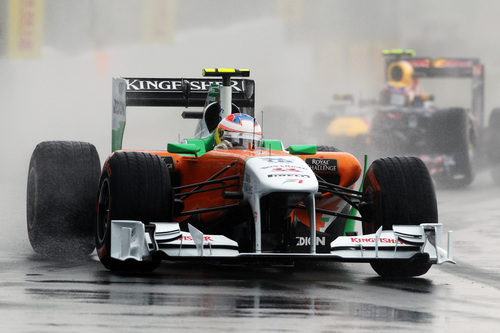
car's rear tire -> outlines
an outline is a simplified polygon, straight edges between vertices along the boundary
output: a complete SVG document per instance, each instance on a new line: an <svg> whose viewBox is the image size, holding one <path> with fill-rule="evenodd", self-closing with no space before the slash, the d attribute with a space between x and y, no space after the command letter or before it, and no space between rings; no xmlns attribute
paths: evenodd
<svg viewBox="0 0 500 333"><path fill-rule="evenodd" d="M92 144L83 142L63 141L46 141L38 144L31 157L29 168L27 187L27 226L29 240L35 252L43 255L64 257L88 255L95 249L94 232L96 214L95 205L95 195L99 180L100 163L98 153Z"/></svg>
<svg viewBox="0 0 500 333"><path fill-rule="evenodd" d="M438 186L444 188L461 188L470 185L474 178L474 165L473 161L474 155L474 132L466 110L462 108L450 108L452 109L442 110L436 113L433 118L439 125L438 141L436 144L445 155L451 155L455 161L455 166L450 167L450 171L436 175L435 180Z"/></svg>
<svg viewBox="0 0 500 333"><path fill-rule="evenodd" d="M496 163L498 164L493 165L490 170L491 175L494 182L498 185L500 185L500 163Z"/></svg>
<svg viewBox="0 0 500 333"><path fill-rule="evenodd" d="M490 167L490 171L492 178L497 185L500 185L500 108L495 108L497 109L493 109L490 115L488 127L487 131L488 135L488 139L487 148Z"/></svg>
<svg viewBox="0 0 500 333"><path fill-rule="evenodd" d="M111 220L132 220L141 221L145 224L156 221L172 221L173 194L168 167L158 155L139 152L116 152L110 156L104 165L100 179L97 203L97 224L95 238L97 252L100 260L105 267L114 271L153 271L161 262L155 258L151 260L139 261L133 260L121 261L111 257Z"/></svg>
<svg viewBox="0 0 500 333"><path fill-rule="evenodd" d="M418 225L422 223L438 223L438 218L436 196L430 175L424 163L416 157L389 157L375 160L368 169L363 188L363 201L367 203L361 211L363 219L363 234L375 233L381 225L384 230L392 230L392 225ZM411 261L399 262L381 260L371 263L372 268L380 275L384 277L410 277L425 274L431 266L426 256Z"/></svg>

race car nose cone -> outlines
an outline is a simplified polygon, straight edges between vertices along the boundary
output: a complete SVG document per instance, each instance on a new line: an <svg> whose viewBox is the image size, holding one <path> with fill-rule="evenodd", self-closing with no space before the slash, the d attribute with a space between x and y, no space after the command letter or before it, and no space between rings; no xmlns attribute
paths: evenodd
<svg viewBox="0 0 500 333"><path fill-rule="evenodd" d="M314 173L306 163L298 157L294 156L284 156L275 156L257 157L249 159L246 164L243 190L247 193L259 193L263 195L273 192L303 192L316 193L318 190L318 182Z"/></svg>

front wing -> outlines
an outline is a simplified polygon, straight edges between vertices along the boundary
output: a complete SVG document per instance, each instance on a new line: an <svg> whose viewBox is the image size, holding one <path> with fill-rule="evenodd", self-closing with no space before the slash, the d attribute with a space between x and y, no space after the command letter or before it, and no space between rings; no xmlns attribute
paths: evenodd
<svg viewBox="0 0 500 333"><path fill-rule="evenodd" d="M212 260L219 261L223 260L232 261L264 260L268 259L277 261L294 259L321 260L351 262L373 262L379 260L388 260L405 261L421 255L427 255L431 264L441 264L448 261L454 263L451 252L451 230L448 234L447 251L442 246L442 224L436 223L426 223L414 226L402 225L395 225L392 230L384 230L380 229L374 234L358 236L340 236L330 243L331 253L243 253L238 251L238 243L222 235L206 235L190 225L189 232L181 231L178 224L173 222L161 222L151 223L146 227L141 221L119 220L113 220L111 224L111 257L121 261L129 260L148 261L158 257L169 260Z"/></svg>

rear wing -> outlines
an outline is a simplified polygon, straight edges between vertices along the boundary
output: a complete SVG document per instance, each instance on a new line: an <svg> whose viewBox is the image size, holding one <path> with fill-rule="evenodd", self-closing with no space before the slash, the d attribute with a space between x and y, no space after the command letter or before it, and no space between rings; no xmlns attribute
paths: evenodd
<svg viewBox="0 0 500 333"><path fill-rule="evenodd" d="M222 79L200 78L112 78L112 152L121 149L126 121L126 109L131 106L136 107L183 107L187 108L196 107L204 107L211 84L222 84ZM254 116L255 96L255 84L253 80L247 79L237 79L231 78L232 94L232 102L236 105L245 113ZM183 117L188 118L201 118L202 112L183 112Z"/></svg>
<svg viewBox="0 0 500 333"><path fill-rule="evenodd" d="M409 58L411 59L403 59L411 64L414 70L413 75L414 77L425 78L482 78L484 74L484 70L483 66L478 59L472 58L440 58L436 59L426 58ZM395 61L386 61L386 68L387 68Z"/></svg>
<svg viewBox="0 0 500 333"><path fill-rule="evenodd" d="M416 78L455 78L460 79L465 78L471 79L472 101L471 109L477 118L481 129L484 125L484 65L476 58L451 58L445 57L441 58L415 57L415 52L411 50L385 50L381 53L385 56L385 73L388 73L389 68L395 63L401 61L407 61L413 68L413 72L412 76ZM385 78L387 84L388 78L388 74Z"/></svg>

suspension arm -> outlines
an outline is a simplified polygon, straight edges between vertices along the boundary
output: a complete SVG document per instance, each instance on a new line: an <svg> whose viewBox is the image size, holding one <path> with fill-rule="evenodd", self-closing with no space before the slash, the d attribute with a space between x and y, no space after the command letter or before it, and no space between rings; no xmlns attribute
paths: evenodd
<svg viewBox="0 0 500 333"><path fill-rule="evenodd" d="M319 208L316 208L316 212L334 216L342 217L356 220L363 221L363 217L353 216L346 214L340 213L335 211L331 211ZM304 209L306 209L307 208L303 205L299 205L295 208Z"/></svg>

